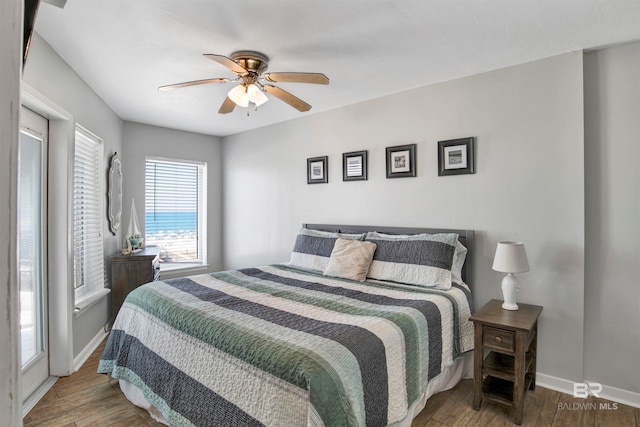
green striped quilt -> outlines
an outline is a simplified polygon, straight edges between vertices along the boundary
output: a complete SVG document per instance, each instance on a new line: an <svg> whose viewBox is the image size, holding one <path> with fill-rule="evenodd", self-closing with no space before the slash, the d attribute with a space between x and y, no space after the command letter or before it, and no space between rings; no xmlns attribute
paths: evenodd
<svg viewBox="0 0 640 427"><path fill-rule="evenodd" d="M383 426L405 419L410 405L421 397L429 383L457 358L473 348L473 328L470 321L472 299L467 285L455 285L447 291L377 282L359 282L334 278L284 265L270 266L194 276L146 284L129 294L112 328L98 371L127 381L138 387L169 423L176 426Z"/></svg>

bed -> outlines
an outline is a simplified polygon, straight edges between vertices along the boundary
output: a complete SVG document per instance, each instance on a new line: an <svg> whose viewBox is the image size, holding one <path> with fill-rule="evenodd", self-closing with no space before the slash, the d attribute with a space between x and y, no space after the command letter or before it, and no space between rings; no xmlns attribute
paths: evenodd
<svg viewBox="0 0 640 427"><path fill-rule="evenodd" d="M120 380L120 386L128 399L165 424L179 426L408 426L432 394L453 387L467 371L473 344L473 325L467 320L474 310L470 286L473 231L461 230L305 224L299 233L288 263L198 275L145 284L129 294L116 318L97 371Z"/></svg>

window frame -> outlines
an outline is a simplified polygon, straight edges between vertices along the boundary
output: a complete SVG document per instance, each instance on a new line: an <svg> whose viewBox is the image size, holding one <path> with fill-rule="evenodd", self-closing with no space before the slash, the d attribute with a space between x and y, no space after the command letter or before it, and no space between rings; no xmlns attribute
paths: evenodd
<svg viewBox="0 0 640 427"><path fill-rule="evenodd" d="M72 177L73 192L72 197L72 227L73 267L72 271L74 298L74 305L76 314L80 313L109 292L106 271L104 249L105 176L104 171L104 141L99 137L80 125L76 124L74 134ZM96 233L94 241L89 240L87 235L77 236L76 228L78 219L76 215L76 203L79 201L77 191L78 180L79 150L81 143L94 144L93 151L95 156L91 159L93 167L86 167L83 172L90 172L96 181L96 186L91 190L95 205L86 211L92 214L91 220L95 221L90 228ZM80 251L85 252L89 243L91 255L85 258L101 261L88 268L78 267ZM88 274L92 274L95 280L89 280Z"/></svg>
<svg viewBox="0 0 640 427"><path fill-rule="evenodd" d="M147 169L150 163L160 163L193 166L198 167L197 186L197 245L198 259L187 262L164 262L161 257L160 269L163 273L183 270L205 268L208 266L207 261L207 244L208 240L207 225L207 162L203 161L152 156L145 156L144 211L144 227L145 246L157 245L158 241L149 238L147 231L147 194L148 190L147 175Z"/></svg>

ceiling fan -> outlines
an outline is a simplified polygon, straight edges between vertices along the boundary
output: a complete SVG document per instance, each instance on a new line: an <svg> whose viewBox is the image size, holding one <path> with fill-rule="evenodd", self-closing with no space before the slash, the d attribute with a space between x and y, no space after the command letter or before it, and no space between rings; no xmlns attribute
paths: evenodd
<svg viewBox="0 0 640 427"><path fill-rule="evenodd" d="M272 95L300 111L304 112L311 109L311 105L282 89L269 83L274 82L287 82L321 84L325 85L329 84L329 80L323 73L277 72L264 73L268 67L269 58L264 54L253 51L238 51L228 57L215 54L203 54L208 58L223 65L235 73L237 77L233 79L223 78L215 78L178 83L159 87L162 91L204 84L217 83L239 82L240 84L231 89L218 112L223 115L232 112L236 106L248 107L251 102L257 107L269 100L266 94Z"/></svg>

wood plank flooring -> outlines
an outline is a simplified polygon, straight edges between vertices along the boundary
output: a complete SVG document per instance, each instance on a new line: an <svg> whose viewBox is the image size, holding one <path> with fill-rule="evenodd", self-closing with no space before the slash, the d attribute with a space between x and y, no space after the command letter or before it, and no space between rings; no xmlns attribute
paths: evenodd
<svg viewBox="0 0 640 427"><path fill-rule="evenodd" d="M86 362L79 371L68 377L60 378L37 405L31 410L23 420L24 426L79 427L89 426L94 427L132 427L163 426L150 417L147 411L133 405L126 399L120 390L117 381L109 381L106 375L96 373L99 360L106 343L106 338Z"/></svg>
<svg viewBox="0 0 640 427"><path fill-rule="evenodd" d="M24 419L24 426L79 427L142 427L163 425L153 420L146 411L134 406L124 397L116 381L109 382L107 376L95 373L105 342L103 342L78 372L68 377L60 378L46 395ZM581 399L537 386L535 391L527 391L522 427L561 427L640 427L640 409L596 398ZM472 394L472 380L463 380L453 389L435 395L428 402L425 408L412 423L412 427L490 427L515 426L510 421L508 409L494 404L483 403L480 411L475 411L471 408Z"/></svg>

